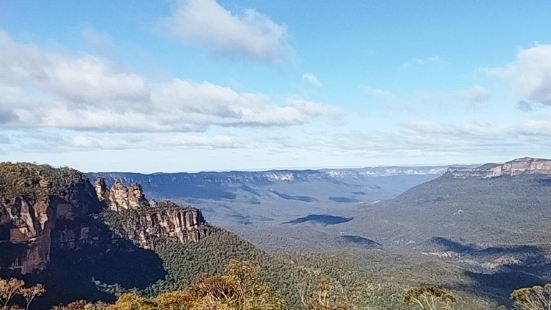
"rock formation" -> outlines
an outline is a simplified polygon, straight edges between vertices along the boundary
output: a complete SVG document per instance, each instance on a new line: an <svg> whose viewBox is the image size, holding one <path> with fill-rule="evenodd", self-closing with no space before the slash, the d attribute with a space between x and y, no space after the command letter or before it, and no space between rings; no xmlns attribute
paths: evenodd
<svg viewBox="0 0 551 310"><path fill-rule="evenodd" d="M98 197L107 197L108 209L113 212L107 217L107 221L113 228L118 235L133 242L143 248L154 249L157 243L167 240L172 240L182 242L196 242L207 233L205 227L206 223L199 209L188 206L184 207L169 201L165 201L157 203L148 201L145 196L141 184L133 183L130 187L126 187L120 179L116 179L110 190L106 192L105 180L99 177L95 183Z"/></svg>
<svg viewBox="0 0 551 310"><path fill-rule="evenodd" d="M531 175L551 175L551 160L546 159L524 158L520 158L501 164L488 164L475 168L450 168L447 174L455 178L467 178L471 177L484 178L492 178L506 176Z"/></svg>
<svg viewBox="0 0 551 310"><path fill-rule="evenodd" d="M97 196L98 200L103 203L107 203L109 200L109 192L108 192L106 183L104 178L97 178L94 184L94 186Z"/></svg>
<svg viewBox="0 0 551 310"><path fill-rule="evenodd" d="M207 233L208 227L200 211L191 207L183 207L170 202L152 203L147 201L139 184L133 184L128 188L118 181L108 191L104 180L98 179L93 186L84 175L77 171L69 169L55 169L48 166L41 166L29 164L0 164L0 272L5 273L27 274L45 269L49 264L52 252L58 250L78 251L91 246L97 247L100 243L105 248L117 246L117 240L127 239L139 246L151 250L160 242L171 240L182 242L196 242ZM110 223L107 218L117 219L114 223Z"/></svg>
<svg viewBox="0 0 551 310"><path fill-rule="evenodd" d="M190 242L197 242L208 233L206 223L199 209L188 207L183 207L168 201L164 201L142 209L127 211L117 219L117 223L114 228L118 235L133 242L143 248L148 249L154 249L158 243L167 240L171 240L183 243Z"/></svg>
<svg viewBox="0 0 551 310"><path fill-rule="evenodd" d="M50 261L50 254L53 248L66 246L76 248L83 244L91 241L86 233L89 229L82 220L90 213L99 211L99 205L93 188L83 175L73 170L55 171L48 167L18 164L3 164L0 168L0 183L5 186L0 188L0 254L0 269L7 268L23 274L29 273L35 270L43 270ZM41 174L49 174L49 179L45 179ZM64 225L57 225L60 221Z"/></svg>
<svg viewBox="0 0 551 310"><path fill-rule="evenodd" d="M520 158L497 166L491 169L488 177L510 176L514 176L524 174L551 174L551 160L542 159L524 158Z"/></svg>
<svg viewBox="0 0 551 310"><path fill-rule="evenodd" d="M126 187L121 181L120 179L116 179L113 185L109 191L106 190L105 180L102 178L98 178L95 183L96 192L99 199L107 204L109 209L113 211L117 211L131 209L135 209L141 206L148 205L148 202L145 198L141 185L137 183L133 183L130 187Z"/></svg>

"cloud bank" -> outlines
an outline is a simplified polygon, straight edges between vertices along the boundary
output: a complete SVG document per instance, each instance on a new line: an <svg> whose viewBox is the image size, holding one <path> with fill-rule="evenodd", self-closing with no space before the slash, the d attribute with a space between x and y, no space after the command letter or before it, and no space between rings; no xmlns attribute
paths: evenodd
<svg viewBox="0 0 551 310"><path fill-rule="evenodd" d="M196 82L173 77L161 82L149 81L144 77L104 58L86 54L70 55L45 51L36 46L16 42L8 33L0 31L0 48L3 52L0 61L0 126L7 128L55 128L103 131L109 130L131 132L204 130L210 126L288 126L306 123L317 117L334 117L339 113L334 107L298 98L288 97L281 103L274 103L268 96L257 93L238 92L230 88L206 82Z"/></svg>
<svg viewBox="0 0 551 310"><path fill-rule="evenodd" d="M236 15L222 7L216 0L182 0L178 4L172 15L163 21L163 26L172 37L183 42L187 42L201 46L215 53L232 57L244 57L267 62L272 62L285 59L287 51L287 31L285 27L276 23L266 16L252 9L246 9L242 15Z"/></svg>
<svg viewBox="0 0 551 310"><path fill-rule="evenodd" d="M540 103L546 105L551 105L551 44L541 45L525 49L519 51L514 61L506 66L501 68L497 68L483 69L487 74L504 80L510 84L515 95L519 101L534 102Z"/></svg>

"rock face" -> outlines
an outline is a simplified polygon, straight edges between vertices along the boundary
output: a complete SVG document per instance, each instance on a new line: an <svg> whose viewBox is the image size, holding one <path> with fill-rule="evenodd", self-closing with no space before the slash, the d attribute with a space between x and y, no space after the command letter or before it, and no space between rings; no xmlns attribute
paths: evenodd
<svg viewBox="0 0 551 310"><path fill-rule="evenodd" d="M183 207L168 201L163 201L138 210L134 210L124 211L118 219L114 229L119 235L126 239L131 240L140 247L147 249L154 249L158 244L168 240L178 241L182 243L191 242L196 242L209 233L204 219L200 210L190 207Z"/></svg>
<svg viewBox="0 0 551 310"><path fill-rule="evenodd" d="M542 159L524 158L520 158L495 167L490 169L490 173L488 177L510 176L514 176L524 174L551 174L551 160Z"/></svg>
<svg viewBox="0 0 551 310"><path fill-rule="evenodd" d="M133 183L130 187L126 187L118 178L109 191L106 188L105 178L97 178L95 185L98 199L107 204L109 210L116 211L135 209L144 205L148 205L148 201L146 199L141 185L137 183Z"/></svg>
<svg viewBox="0 0 551 310"><path fill-rule="evenodd" d="M55 169L48 166L40 166L29 164L0 164L0 273L27 274L43 270L48 266L52 253L57 250L68 250L75 251L100 245L105 249L116 246L117 240L128 239L138 246L151 250L158 244L167 240L182 242L195 242L207 234L208 226L199 210L191 207L183 207L170 202L155 203L147 201L139 184L133 184L129 187L124 186L120 181L114 184L111 190L107 190L104 180L99 179L92 185L82 173L69 169ZM111 224L107 219L101 220L103 215L116 220Z"/></svg>
<svg viewBox="0 0 551 310"><path fill-rule="evenodd" d="M111 213L107 220L118 235L133 242L143 248L148 249L154 249L157 244L166 240L174 240L182 243L189 242L196 242L208 232L205 228L206 223L200 210L189 206L183 207L169 201L158 202L150 202L146 199L141 184L134 183L127 187L118 178L109 191L105 191L105 182L104 178L98 178L95 183L98 197L107 197L105 201Z"/></svg>
<svg viewBox="0 0 551 310"><path fill-rule="evenodd" d="M42 170L23 166L18 168L26 173L31 172L25 179L13 180L4 175L0 174L0 182L5 184L13 181L10 192L10 184L2 189L0 200L0 254L0 269L6 268L24 274L30 273L36 270L43 270L49 263L51 250L61 247L77 248L83 244L92 242L88 233L90 229L83 219L87 219L88 214L99 211L99 205L93 188L83 175L73 171L67 171L73 175L59 175L59 181L67 184L33 177L35 173L49 173ZM60 185L64 189L59 191ZM21 189L18 193L15 189Z"/></svg>
<svg viewBox="0 0 551 310"><path fill-rule="evenodd" d="M98 200L103 203L107 203L109 200L109 192L108 192L106 183L104 178L97 178L96 183L95 181L94 186L97 196Z"/></svg>
<svg viewBox="0 0 551 310"><path fill-rule="evenodd" d="M520 158L501 164L488 164L475 168L450 168L446 174L455 178L467 178L471 177L482 178L492 178L506 176L531 175L537 174L540 175L551 175L551 160L546 159L524 158Z"/></svg>

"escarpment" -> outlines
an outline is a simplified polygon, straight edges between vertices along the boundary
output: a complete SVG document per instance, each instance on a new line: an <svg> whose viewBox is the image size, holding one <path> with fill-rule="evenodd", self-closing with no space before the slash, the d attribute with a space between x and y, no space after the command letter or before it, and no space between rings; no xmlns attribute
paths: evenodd
<svg viewBox="0 0 551 310"><path fill-rule="evenodd" d="M140 184L134 183L127 188L120 180L116 180L110 190L106 190L104 178L98 178L95 183L98 197L107 197L104 202L109 210L102 214L103 219L119 236L132 241L144 249L154 249L156 245L167 240L172 240L182 242L196 242L208 233L208 228L200 210L189 206L181 206L169 201L156 202L147 200Z"/></svg>
<svg viewBox="0 0 551 310"><path fill-rule="evenodd" d="M74 170L65 168L59 169L54 169L48 166L40 166L28 164L0 164L0 268L8 268L14 271L24 274L37 270L42 270L49 264L51 251L56 248L77 248L84 244L92 242L88 233L90 229L87 215L101 211L94 190L84 175Z"/></svg>
<svg viewBox="0 0 551 310"><path fill-rule="evenodd" d="M551 160L546 159L526 158L520 158L501 164L488 164L475 168L450 168L446 174L454 178L467 178L471 177L482 178L493 178L507 176L530 175L551 175Z"/></svg>
<svg viewBox="0 0 551 310"><path fill-rule="evenodd" d="M118 181L108 190L104 181L98 180L92 185L83 173L67 168L54 168L45 165L0 163L0 273L19 274L27 274L46 269L50 263L53 251L76 251L94 249L101 249L95 252L109 251L110 247L121 246L117 240L129 240L140 248L151 249L168 239L184 243L197 241L208 233L208 226L199 210L191 207L183 207L170 202L148 202L140 185L135 183L128 187Z"/></svg>

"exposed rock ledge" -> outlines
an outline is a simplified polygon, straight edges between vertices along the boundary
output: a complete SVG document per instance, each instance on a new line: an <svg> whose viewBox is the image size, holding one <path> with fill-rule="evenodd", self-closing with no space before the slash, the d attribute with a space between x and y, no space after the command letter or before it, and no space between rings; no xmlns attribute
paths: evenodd
<svg viewBox="0 0 551 310"><path fill-rule="evenodd" d="M131 209L135 209L141 206L144 206L149 204L143 192L142 186L136 182L132 184L127 188L118 178L109 191L107 188L106 183L104 178L97 178L94 184L95 191L100 202L107 204L109 210L116 211Z"/></svg>
<svg viewBox="0 0 551 310"><path fill-rule="evenodd" d="M94 187L83 174L75 170L64 168L56 169L45 165L0 163L0 273L12 273L27 274L43 270L50 264L51 253L61 249L75 251L100 245L104 248L119 246L119 240L126 239L143 248L152 249L161 242L172 240L179 242L196 242L208 233L209 227L198 209L169 202L149 202L145 197L139 184L133 184L128 188L119 181L108 191L103 180L97 180ZM98 216L104 219L105 224L97 220Z"/></svg>
<svg viewBox="0 0 551 310"><path fill-rule="evenodd" d="M99 204L95 198L95 194L91 185L83 175L74 170L66 169L54 169L50 167L27 164L0 164L0 190L0 271L5 268L24 274L30 273L36 270L42 270L50 263L50 253L58 248L66 248L77 249L87 244L95 242L90 233L90 224L86 221L89 214L99 212Z"/></svg>
<svg viewBox="0 0 551 310"><path fill-rule="evenodd" d="M503 164L488 164L475 168L450 168L446 174L456 178L467 178L471 177L484 178L492 178L506 176L531 175L551 175L551 160L530 158L526 157L527 158L521 158L510 161Z"/></svg>
<svg viewBox="0 0 551 310"><path fill-rule="evenodd" d="M142 206L135 209L104 213L104 221L110 225L118 235L133 242L140 247L147 249L153 249L160 243L170 240L177 241L182 243L193 242L197 242L203 237L208 234L208 228L200 210L189 206L185 207L177 205L169 201L164 201L157 203L152 203L146 207Z"/></svg>
<svg viewBox="0 0 551 310"><path fill-rule="evenodd" d="M112 227L119 236L132 241L139 246L146 249L154 249L157 244L166 240L172 240L182 242L197 242L202 237L207 234L206 223L199 209L188 206L181 206L169 201L156 202L147 200L140 184L134 183L127 187L117 178L111 188L107 190L106 183L103 178L97 178L94 185L98 199L107 206L109 211L104 213L104 221Z"/></svg>

